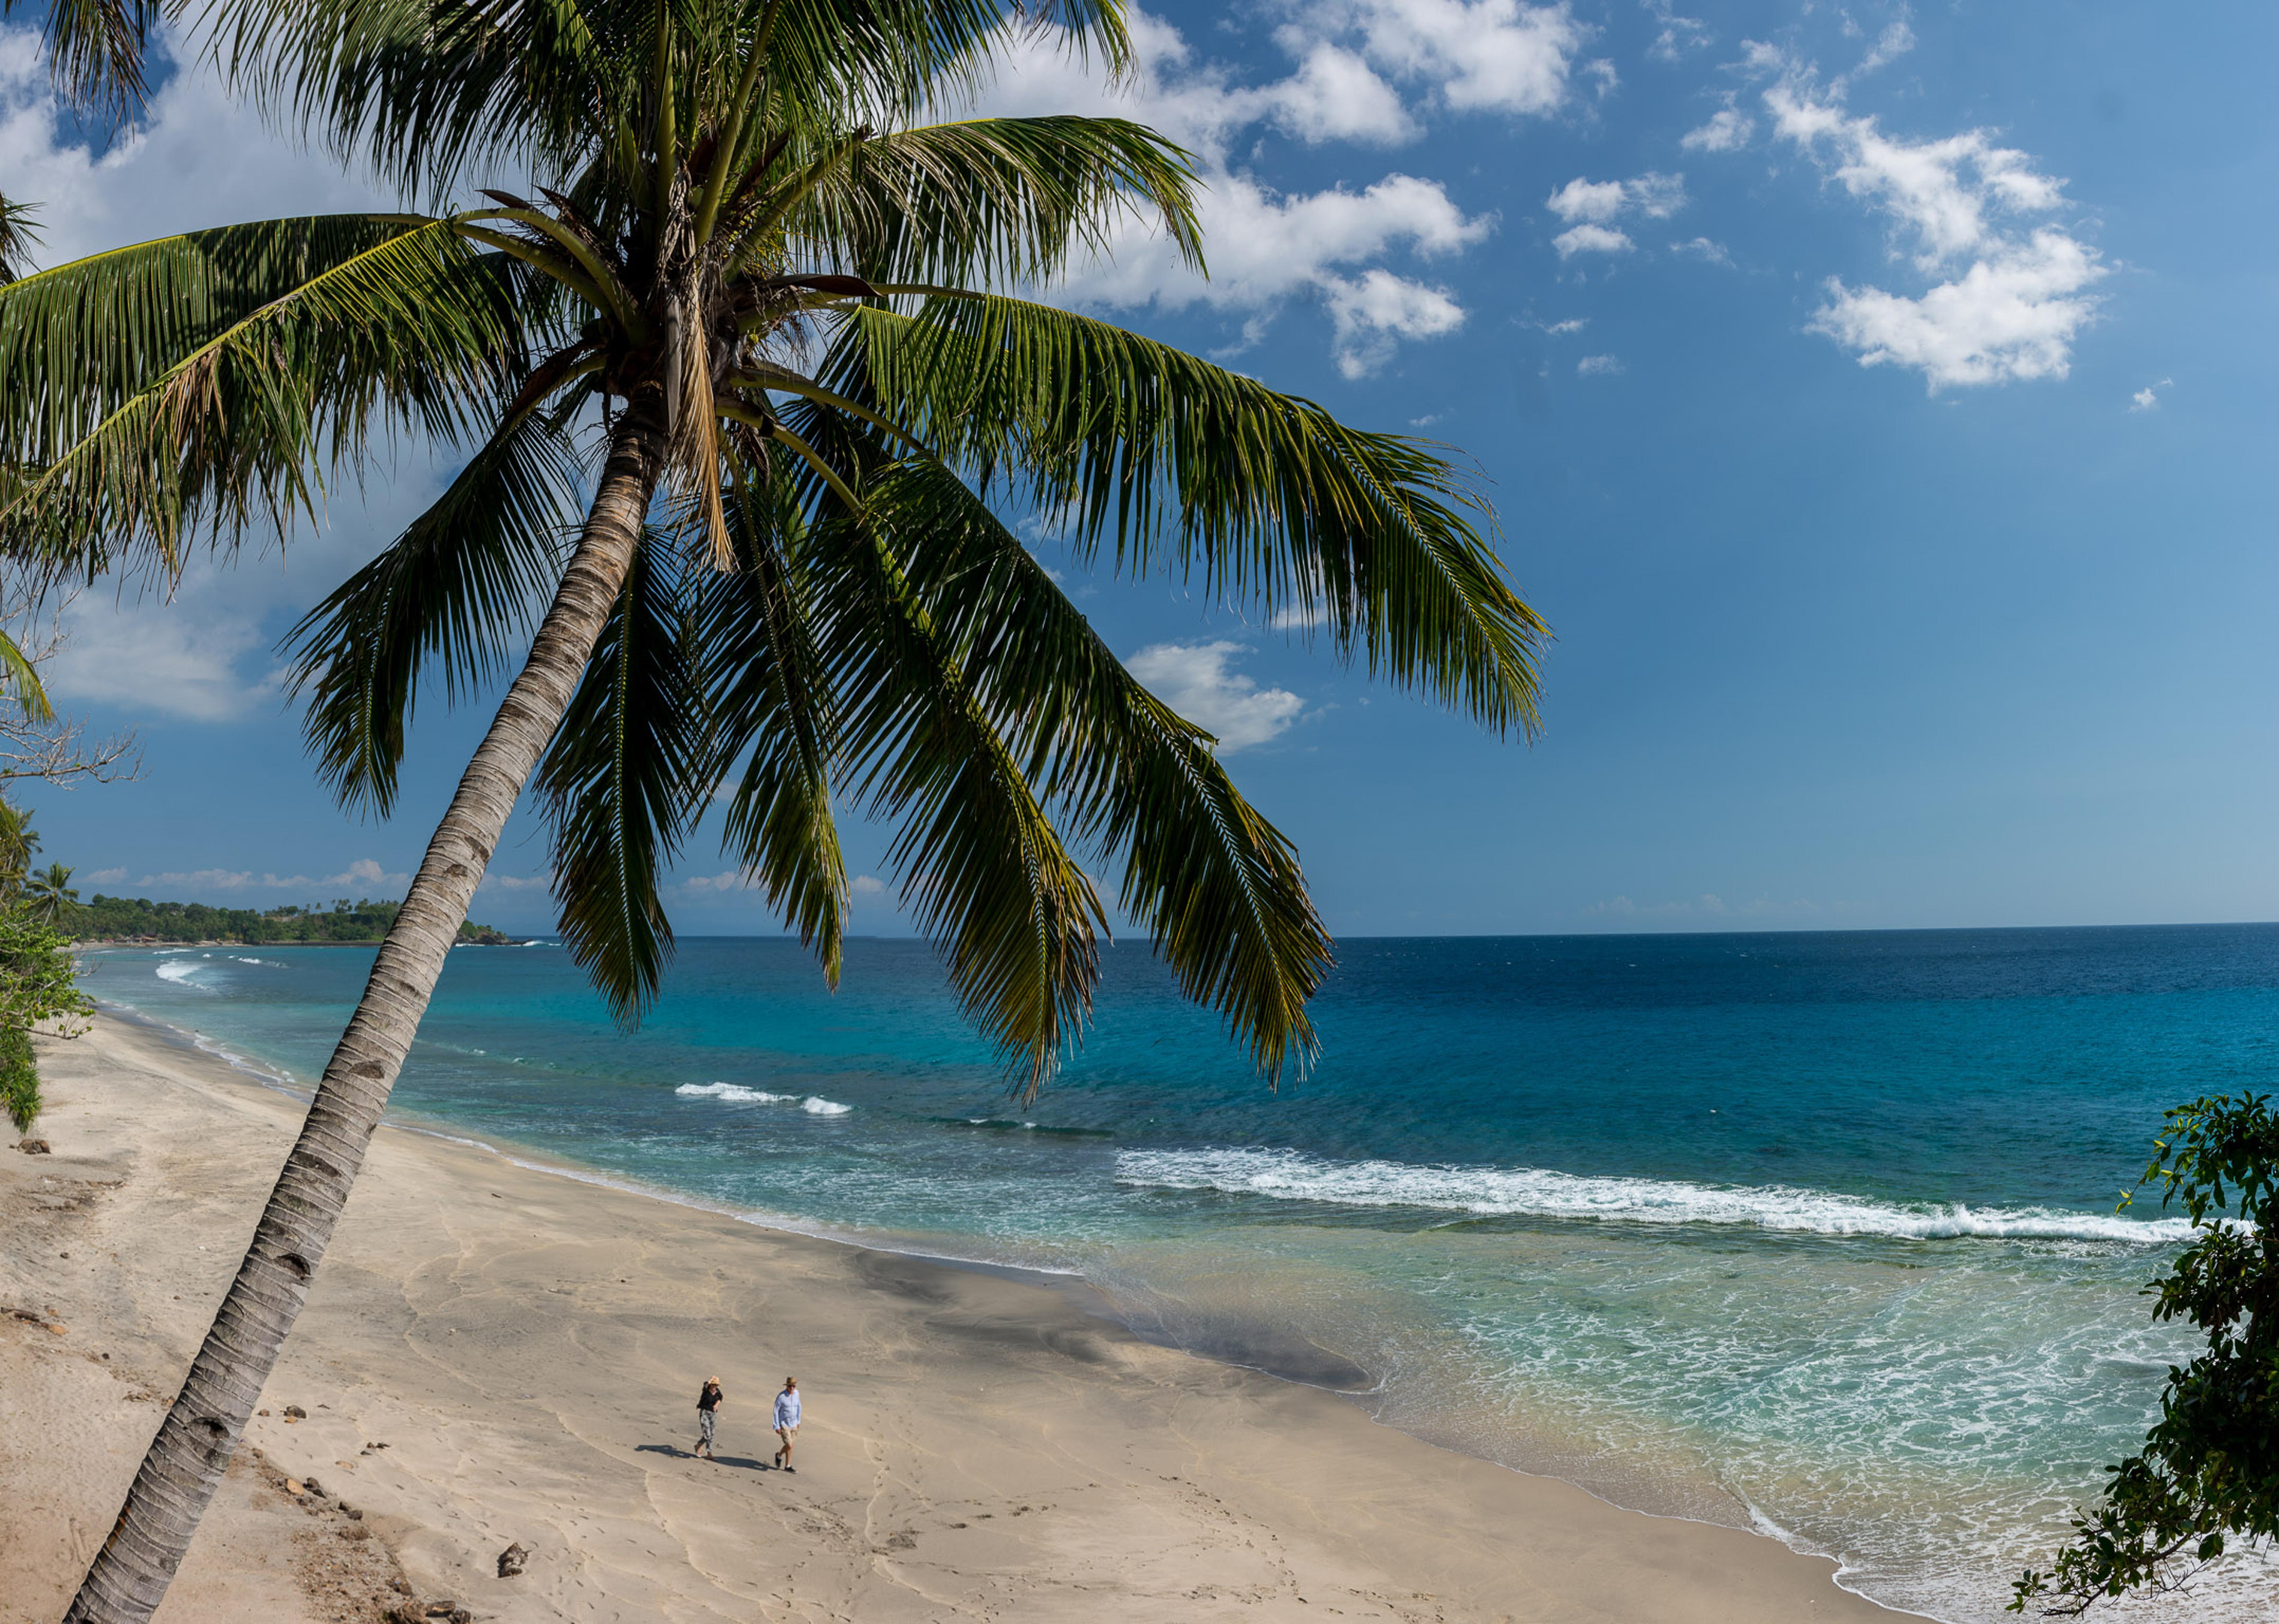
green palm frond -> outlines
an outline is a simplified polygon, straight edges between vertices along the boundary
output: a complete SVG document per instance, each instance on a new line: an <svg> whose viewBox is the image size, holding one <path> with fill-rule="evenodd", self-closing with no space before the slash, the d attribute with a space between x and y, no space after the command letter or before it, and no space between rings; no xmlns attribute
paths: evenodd
<svg viewBox="0 0 2279 1624"><path fill-rule="evenodd" d="M576 521L582 471L559 413L531 410L511 417L395 543L312 609L281 641L290 695L311 693L303 728L322 776L342 802L386 817L393 808L408 723L422 669L434 662L451 702L492 680L510 656L515 638L526 632L558 569L565 531Z"/></svg>
<svg viewBox="0 0 2279 1624"><path fill-rule="evenodd" d="M1201 233L1194 205L1195 174L1188 155L1155 133L1125 119L1066 117L975 119L903 131L861 143L786 221L792 236L814 257L845 256L842 267L873 281L1011 285L1052 280L1076 257L1108 252L1116 226L1132 216L1164 231L1190 266L1202 269Z"/></svg>
<svg viewBox="0 0 2279 1624"><path fill-rule="evenodd" d="M30 269L30 253L41 240L41 234L34 224L39 212L37 205L0 196L0 287L19 280Z"/></svg>
<svg viewBox="0 0 2279 1624"><path fill-rule="evenodd" d="M1030 553L967 486L940 464L910 461L873 474L864 488L872 525L894 541L909 591L939 638L975 676L976 696L1008 739L1025 776L1072 832L1123 865L1122 909L1146 926L1186 995L1217 1009L1270 1080L1291 1060L1310 1060L1315 1040L1304 1007L1333 961L1328 932L1308 896L1293 848L1239 795L1201 731L1177 715L1127 671Z"/></svg>
<svg viewBox="0 0 2279 1624"><path fill-rule="evenodd" d="M656 888L658 872L677 853L688 810L686 793L702 749L702 722L683 566L671 538L651 529L638 549L622 592L535 779L554 827L555 881L563 939L623 1023L633 1025L654 997L674 939Z"/></svg>
<svg viewBox="0 0 2279 1624"><path fill-rule="evenodd" d="M1317 617L1343 657L1362 656L1370 673L1423 692L1498 732L1536 725L1539 653L1548 630L1508 584L1480 527L1491 515L1471 483L1425 441L1348 428L1316 405L1109 324L1032 302L959 292L929 298L916 317L874 307L855 310L822 381L908 426L953 465L971 469L1058 517L1079 552L1112 541L1117 567L1139 574L1167 561L1209 595L1261 616Z"/></svg>
<svg viewBox="0 0 2279 1624"><path fill-rule="evenodd" d="M47 18L43 41L53 81L67 101L114 126L127 121L139 112L149 96L143 58L152 27L164 13L158 0L43 0ZM16 11L15 0L0 5L0 16Z"/></svg>
<svg viewBox="0 0 2279 1624"><path fill-rule="evenodd" d="M809 492L810 525L803 571L812 588L840 722L840 747L872 815L899 826L888 859L902 878L902 897L921 929L936 942L966 1015L1007 1056L1025 1096L1033 1096L1055 1070L1088 1022L1105 915L1091 882L1070 854L992 717L961 653L948 640L865 510L848 511L836 493L817 485ZM808 438L838 465L840 480L867 502L859 445L838 424L808 412Z"/></svg>
<svg viewBox="0 0 2279 1624"><path fill-rule="evenodd" d="M0 631L0 686L12 690L26 721L37 724L52 724L55 714L35 663L14 640Z"/></svg>
<svg viewBox="0 0 2279 1624"><path fill-rule="evenodd" d="M805 583L790 562L804 527L788 479L764 479L764 470L754 468L727 505L738 568L712 577L698 602L696 639L705 665L710 762L699 783L735 779L724 828L724 846L820 959L830 983L837 983L848 902L848 882L832 804L833 765L837 755L836 719Z"/></svg>
<svg viewBox="0 0 2279 1624"><path fill-rule="evenodd" d="M334 249L313 269L284 255L256 257L275 277L249 296L216 272L188 315L165 312L165 289L186 249L183 238L39 272L0 291L0 364L12 382L0 408L0 445L38 470L0 512L0 548L101 569L140 548L167 569L178 567L184 534L202 523L228 540L264 519L282 528L294 512L313 513L327 468L361 463L377 430L406 427L449 442L470 416L495 402L507 360L525 348L514 267L464 242L449 219L411 224L368 221L340 232L311 229L331 222L273 222L270 239L323 236ZM363 245L346 252L340 239L361 235Z"/></svg>

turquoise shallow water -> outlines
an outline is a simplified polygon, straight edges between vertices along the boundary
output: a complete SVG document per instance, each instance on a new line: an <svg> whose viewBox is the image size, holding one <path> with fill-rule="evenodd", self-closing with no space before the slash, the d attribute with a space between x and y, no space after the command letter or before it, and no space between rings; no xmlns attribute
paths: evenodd
<svg viewBox="0 0 2279 1624"><path fill-rule="evenodd" d="M2182 1337L2150 1322L2139 1291L2183 1232L2157 1214L2115 1214L2167 1106L2209 1091L2269 1086L2279 1062L2279 926L1810 935L1350 941L1316 1008L1325 1053L1311 1076L1271 1092L1140 950L1109 953L1095 1030L1070 1072L1033 1107L1014 1107L918 944L856 942L837 997L792 944L738 938L685 942L661 1006L638 1037L616 1032L564 954L549 947L456 952L395 1099L402 1116L802 1227L955 1256L1083 1272L1147 1335L1349 1386L1386 1422L1492 1459L1571 1478L1628 1505L1767 1528L1845 1561L1847 1582L1884 1601L1960 1620L1998 1617L2009 1576L2062 1534L2064 1513L2141 1434ZM89 988L290 1082L314 1079L360 985L370 954L337 948L104 952ZM2279 1598L2271 1569L2246 1567L2144 1617L2259 1618Z"/></svg>

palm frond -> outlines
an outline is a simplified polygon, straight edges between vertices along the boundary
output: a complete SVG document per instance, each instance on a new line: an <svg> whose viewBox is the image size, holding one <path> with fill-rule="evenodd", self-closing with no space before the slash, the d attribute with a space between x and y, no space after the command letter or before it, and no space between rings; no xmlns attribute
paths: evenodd
<svg viewBox="0 0 2279 1624"><path fill-rule="evenodd" d="M1127 119L1065 117L974 119L897 132L862 143L785 222L808 257L845 256L845 268L873 281L1006 285L1047 280L1063 272L1073 257L1109 251L1116 227L1132 217L1164 230L1190 266L1202 270L1201 232L1194 204L1195 173L1189 155L1159 135Z"/></svg>
<svg viewBox="0 0 2279 1624"><path fill-rule="evenodd" d="M0 685L12 688L25 721L36 724L46 724L54 721L54 711L34 663L11 636L0 631Z"/></svg>
<svg viewBox="0 0 2279 1624"><path fill-rule="evenodd" d="M0 547L27 555L101 569L139 549L170 569L178 563L183 535L201 523L228 540L264 518L282 527L294 511L313 512L327 469L362 466L378 432L407 427L449 444L471 416L496 402L508 359L526 352L518 273L510 262L471 249L449 221L334 220L288 221L180 238L56 267L0 289L0 365L12 387L0 394L0 461L39 470L0 511Z"/></svg>
<svg viewBox="0 0 2279 1624"><path fill-rule="evenodd" d="M635 1024L656 992L674 940L657 889L658 870L672 860L685 829L687 794L702 747L701 701L681 563L671 539L652 529L638 549L602 638L537 775L536 785L554 824L555 882L563 939L624 1024Z"/></svg>
<svg viewBox="0 0 2279 1624"><path fill-rule="evenodd" d="M1128 672L1031 554L963 482L939 464L913 460L873 472L864 488L871 525L892 547L909 594L939 638L972 674L975 697L1012 747L1024 777L1071 831L1123 865L1122 908L1146 926L1186 994L1216 1009L1269 1080L1311 1057L1315 1040L1304 1007L1333 961L1328 931L1312 905L1292 845L1241 797L1201 730L1179 716Z"/></svg>
<svg viewBox="0 0 2279 1624"><path fill-rule="evenodd" d="M938 947L965 1014L1004 1053L1025 1097L1047 1082L1087 1023L1098 970L1097 933L1107 922L1092 884L1068 852L989 713L963 659L938 626L865 509L851 509L818 478L806 501L810 521L802 571L814 596L831 686L839 704L840 747L873 816L899 825L888 860L901 877L903 901ZM836 479L868 505L861 446L846 433L844 420L809 412L806 438L837 465Z"/></svg>
<svg viewBox="0 0 2279 1624"><path fill-rule="evenodd" d="M390 548L352 576L299 622L281 642L290 695L312 688L303 730L322 776L342 804L387 817L393 808L407 727L422 669L435 661L450 702L491 681L527 628L558 568L566 529L575 522L581 471L561 413L533 409L512 416Z"/></svg>
<svg viewBox="0 0 2279 1624"><path fill-rule="evenodd" d="M41 234L33 223L40 211L36 205L0 196L0 287L14 282L30 269L30 251L41 240Z"/></svg>
<svg viewBox="0 0 2279 1624"><path fill-rule="evenodd" d="M712 576L698 603L696 640L704 654L709 764L697 781L707 785L735 775L722 839L725 846L822 962L828 978L836 985L848 904L848 883L832 805L832 765L837 751L836 717L805 584L790 563L804 528L791 480L751 467L728 505L730 530L737 547L736 569Z"/></svg>
<svg viewBox="0 0 2279 1624"><path fill-rule="evenodd" d="M1058 516L1080 552L1112 543L1117 568L1144 574L1163 562L1201 584L1208 595L1262 617L1318 617L1342 657L1362 656L1370 674L1423 692L1498 732L1537 724L1539 654L1548 629L1509 586L1481 528L1493 522L1485 497L1427 441L1347 428L1318 406L1109 324L1045 305L994 295L938 289L915 317L874 307L855 310L821 381L876 408L938 448L944 458Z"/></svg>
<svg viewBox="0 0 2279 1624"><path fill-rule="evenodd" d="M158 0L44 0L47 20L44 41L52 80L66 101L113 126L130 120L141 111L149 95L143 59L152 27L164 13ZM13 0L0 7L0 15L15 9Z"/></svg>

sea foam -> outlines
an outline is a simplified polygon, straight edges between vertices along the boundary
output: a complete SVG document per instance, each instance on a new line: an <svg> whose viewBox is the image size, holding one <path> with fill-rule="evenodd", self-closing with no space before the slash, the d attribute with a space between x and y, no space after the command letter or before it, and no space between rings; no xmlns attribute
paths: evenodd
<svg viewBox="0 0 2279 1624"><path fill-rule="evenodd" d="M852 1107L814 1095L802 1096L772 1092L723 1082L685 1084L675 1088L676 1095L694 1098L711 1098L731 1102L790 1105L798 1104L807 1114L834 1116L850 1113Z"/></svg>
<svg viewBox="0 0 2279 1624"><path fill-rule="evenodd" d="M1629 1177L1584 1176L1548 1169L1414 1165L1385 1161L1337 1161L1283 1149L1223 1149L1193 1151L1124 1151L1118 1155L1116 1182L1132 1187L1217 1191L1343 1206L1437 1209L1480 1216L1518 1215L1653 1224L1738 1225L1779 1232L1928 1239L1957 1237L2043 1238L2162 1244L2189 1239L2193 1229L2186 1219L2141 1220L2048 1208L1973 1207L1963 1204L1890 1203L1838 1193L1780 1186L1737 1187Z"/></svg>
<svg viewBox="0 0 2279 1624"><path fill-rule="evenodd" d="M157 965L155 973L159 978L178 984L187 984L198 966L196 962L184 959L171 958Z"/></svg>

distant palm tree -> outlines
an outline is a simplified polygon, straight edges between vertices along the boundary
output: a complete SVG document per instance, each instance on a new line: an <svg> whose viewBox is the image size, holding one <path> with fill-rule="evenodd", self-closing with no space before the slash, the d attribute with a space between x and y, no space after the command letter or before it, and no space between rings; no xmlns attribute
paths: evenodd
<svg viewBox="0 0 2279 1624"><path fill-rule="evenodd" d="M78 893L68 883L74 869L58 862L51 864L46 870L30 876L24 883L23 893L31 915L42 923L58 929L79 902Z"/></svg>
<svg viewBox="0 0 2279 1624"><path fill-rule="evenodd" d="M848 893L833 814L839 793L900 826L890 858L965 1007L1033 1092L1087 1019L1105 908L1065 840L1122 867L1120 898L1191 996L1214 1004L1270 1076L1313 1045L1305 1007L1331 954L1290 844L1239 796L1204 734L1133 679L999 515L1008 503L1055 515L1079 557L1191 578L1207 601L1314 618L1339 652L1503 731L1533 725L1540 623L1508 586L1484 538L1487 505L1431 445L1345 427L1318 406L1104 323L1021 298L1140 213L1200 266L1191 166L1178 149L1129 121L1069 117L924 121L974 90L1009 34L1047 26L1120 71L1131 62L1120 0L1070 0L1025 11L1009 0L234 0L215 48L234 84L426 196L453 197L479 162L528 175L480 209L285 220L190 233L38 272L0 292L0 456L32 471L0 508L0 549L78 571L141 563L171 573L191 545L313 510L325 474L395 429L474 448L435 506L306 619L289 641L321 770L348 802L389 810L418 679L432 664L454 696L505 671L538 601L549 605L401 908L233 1285L68 1618L140 1621L157 1605L297 1314L476 885L533 773L551 818L564 939L628 1022L653 998L671 941L656 877L719 789L733 855L836 976ZM577 429L602 413L598 482L580 457Z"/></svg>

